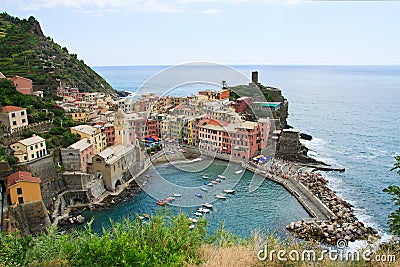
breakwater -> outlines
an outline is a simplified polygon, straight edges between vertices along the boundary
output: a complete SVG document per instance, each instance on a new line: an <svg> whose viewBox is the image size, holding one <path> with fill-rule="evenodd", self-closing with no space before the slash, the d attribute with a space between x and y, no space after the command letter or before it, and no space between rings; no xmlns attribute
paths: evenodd
<svg viewBox="0 0 400 267"><path fill-rule="evenodd" d="M309 240L315 240L329 244L336 245L339 240L353 241L358 240L364 240L377 235L377 231L371 227L365 226L363 222L358 221L354 213L350 204L339 197L327 186L328 182L321 174L313 172L313 169L287 162L277 161L273 161L269 164L261 165L250 163L242 163L243 167L249 170L264 176L264 177L282 185L295 196L308 212L312 215L313 219L304 219L300 221L293 222L286 226L286 229L293 232L300 237Z"/></svg>

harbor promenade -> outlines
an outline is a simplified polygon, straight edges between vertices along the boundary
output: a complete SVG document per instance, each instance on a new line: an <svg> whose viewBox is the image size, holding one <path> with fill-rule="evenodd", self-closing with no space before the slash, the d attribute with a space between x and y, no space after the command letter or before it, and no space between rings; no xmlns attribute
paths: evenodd
<svg viewBox="0 0 400 267"><path fill-rule="evenodd" d="M263 176L268 179L280 184L286 188L300 202L313 218L324 221L334 218L334 213L318 198L307 189L303 184L292 178L284 178L281 176L270 172L266 166L261 167L256 165L257 164L251 165L248 163L243 162L242 167L253 172ZM310 169L302 167L296 170L299 171L310 171ZM282 172L284 173L284 162L280 166Z"/></svg>

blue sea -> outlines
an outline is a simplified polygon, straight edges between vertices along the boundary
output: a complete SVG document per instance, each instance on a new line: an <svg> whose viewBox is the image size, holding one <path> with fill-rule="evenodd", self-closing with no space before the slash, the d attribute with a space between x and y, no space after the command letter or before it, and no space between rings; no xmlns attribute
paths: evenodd
<svg viewBox="0 0 400 267"><path fill-rule="evenodd" d="M322 172L329 181L329 185L338 195L352 204L358 219L378 229L382 235L388 237L387 217L394 208L389 196L381 190L392 184L400 184L400 177L394 172L390 170L394 163L394 155L400 155L400 66L275 66L263 65L245 66L229 66L233 70L242 73L233 77L228 73L220 72L217 67L211 72L220 77L211 77L205 83L203 78L196 79L196 71L188 71L181 69L161 74L162 79L157 79L159 72L170 66L158 66L94 67L115 89L132 92L157 92L181 95L189 95L201 89L214 89L219 87L219 81L226 80L229 85L235 85L244 81L248 82L252 71L259 71L259 81L263 84L280 88L289 102L289 124L314 137L306 144L311 149L309 154L318 159L345 167L345 173L331 172ZM284 226L291 221L309 217L307 213L296 200L283 187L266 180L253 194L247 189L252 175L246 172L236 186L236 193L224 201L215 202L215 209L208 217L210 231L216 230L222 220L228 230L243 237L251 236L251 231L274 232L281 236L286 234ZM89 212L86 216L95 216L94 227L98 229L107 224L110 217L116 220L139 213L154 213L157 208L154 198L143 192L130 200L101 212ZM204 174L215 175L226 170L226 163L216 160L212 165L200 172L188 173L181 169L166 164L158 166L156 170L149 170L146 175L156 177L153 172L166 173L172 182L183 181L192 185L202 183L200 175ZM173 212L181 210L189 214L193 212L192 208L174 207ZM150 178L149 185L157 186L157 178ZM189 80L198 82L188 84ZM166 87L173 88L166 91ZM172 82L166 86L167 81Z"/></svg>

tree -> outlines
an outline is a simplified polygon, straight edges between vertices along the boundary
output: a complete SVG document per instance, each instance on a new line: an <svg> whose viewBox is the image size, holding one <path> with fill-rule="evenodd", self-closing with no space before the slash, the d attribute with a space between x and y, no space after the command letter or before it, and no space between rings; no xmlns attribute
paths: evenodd
<svg viewBox="0 0 400 267"><path fill-rule="evenodd" d="M397 208L396 210L389 215L388 219L388 224L391 231L395 236L400 237L400 187L396 185L392 185L382 190L385 192L391 195L392 196L392 200ZM400 175L400 156L395 156L396 163L395 163L393 169L392 167L391 171L396 170L399 175Z"/></svg>

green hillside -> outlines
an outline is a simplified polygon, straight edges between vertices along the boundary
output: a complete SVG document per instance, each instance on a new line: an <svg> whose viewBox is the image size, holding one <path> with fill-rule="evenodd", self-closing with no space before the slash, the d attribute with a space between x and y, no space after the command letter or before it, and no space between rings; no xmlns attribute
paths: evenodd
<svg viewBox="0 0 400 267"><path fill-rule="evenodd" d="M0 71L7 77L18 75L32 79L35 90L42 90L46 93L54 93L60 82L64 85L72 87L77 87L82 91L89 91L106 92L115 94L115 92L107 82L81 60L78 59L76 54L70 54L67 49L54 42L52 38L44 36L38 21L32 16L27 19L21 19L11 16L6 13L0 13Z"/></svg>

